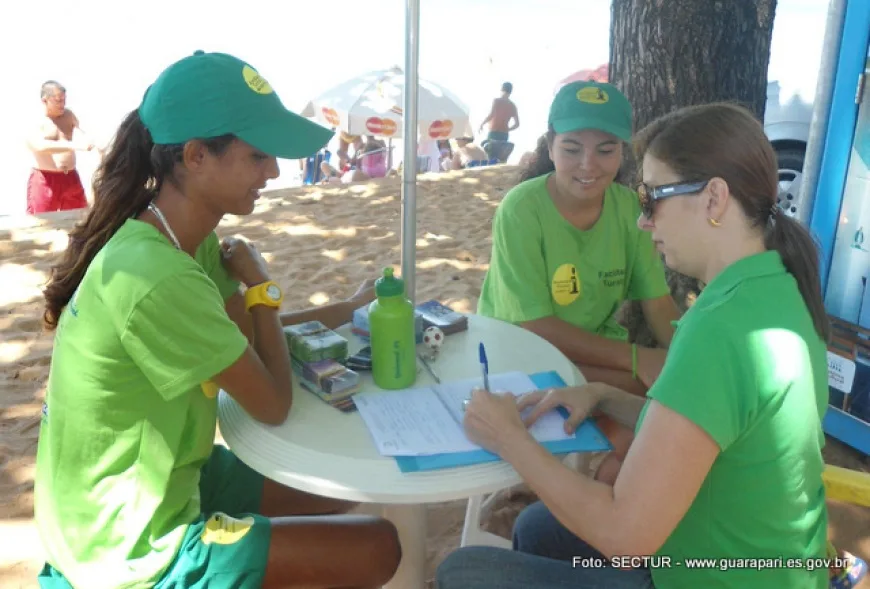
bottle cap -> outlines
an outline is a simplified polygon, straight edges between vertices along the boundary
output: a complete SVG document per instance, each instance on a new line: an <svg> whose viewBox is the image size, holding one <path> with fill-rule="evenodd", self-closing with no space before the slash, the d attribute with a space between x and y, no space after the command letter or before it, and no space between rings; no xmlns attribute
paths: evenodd
<svg viewBox="0 0 870 589"><path fill-rule="evenodd" d="M375 286L375 292L378 297L390 297L403 295L405 290L404 283L402 279L394 277L392 267L386 267L383 272L383 276L376 281Z"/></svg>

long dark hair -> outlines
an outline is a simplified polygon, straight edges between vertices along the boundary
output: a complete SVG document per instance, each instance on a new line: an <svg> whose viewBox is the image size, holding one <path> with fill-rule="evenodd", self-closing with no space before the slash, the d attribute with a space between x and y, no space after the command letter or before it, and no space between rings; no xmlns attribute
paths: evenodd
<svg viewBox="0 0 870 589"><path fill-rule="evenodd" d="M93 182L94 203L86 218L70 232L68 246L60 262L52 268L51 276L43 292L46 302L43 320L47 329L55 329L61 313L80 284L91 261L127 219L138 216L144 211L166 181L174 181L173 174L176 165L182 160L183 144L169 145L155 145L139 116L137 109L126 116L118 129L108 152L96 171ZM235 138L231 134L202 141L211 153L219 156Z"/></svg>
<svg viewBox="0 0 870 589"><path fill-rule="evenodd" d="M763 231L765 248L778 251L788 272L793 275L820 337L827 342L830 336L830 323L824 307L819 274L819 255L817 247L809 232L799 223L775 208L778 185L778 169L776 155L759 121L745 108L729 103L714 103L683 108L655 120L638 133L635 144L635 155L639 163L647 152L666 164L683 180L690 181L719 177L723 179L752 225Z"/></svg>
<svg viewBox="0 0 870 589"><path fill-rule="evenodd" d="M521 182L547 174L555 170L555 166L549 155L549 147L555 138L556 134L552 127L548 127L547 132L539 138L533 155L524 168L520 170L519 178L519 182Z"/></svg>

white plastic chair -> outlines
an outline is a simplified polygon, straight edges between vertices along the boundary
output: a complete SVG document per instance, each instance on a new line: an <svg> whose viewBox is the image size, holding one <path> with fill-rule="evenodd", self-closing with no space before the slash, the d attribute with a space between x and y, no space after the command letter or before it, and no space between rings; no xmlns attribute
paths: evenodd
<svg viewBox="0 0 870 589"><path fill-rule="evenodd" d="M462 532L460 546L477 545L512 548L512 541L482 530L480 520L482 511L487 508L497 495L491 494L487 496L476 496L469 498L466 509L466 514ZM562 460L565 465L578 472L590 473L595 471L607 452L594 452L592 453L573 453L565 455ZM575 365L575 383L580 384L587 382Z"/></svg>
<svg viewBox="0 0 870 589"><path fill-rule="evenodd" d="M481 495L472 497L468 500L460 544L460 547L478 545L506 548L512 548L512 541L486 531L481 528L481 513L488 508L496 496L496 492L487 496ZM563 459L563 463L571 469L583 472L590 470L590 467L602 453L574 453L566 455Z"/></svg>
<svg viewBox="0 0 870 589"><path fill-rule="evenodd" d="M460 546L480 545L506 548L510 549L513 546L511 541L486 531L481 528L480 523L481 512L489 506L496 496L495 492L487 496L480 495L469 498L462 532Z"/></svg>

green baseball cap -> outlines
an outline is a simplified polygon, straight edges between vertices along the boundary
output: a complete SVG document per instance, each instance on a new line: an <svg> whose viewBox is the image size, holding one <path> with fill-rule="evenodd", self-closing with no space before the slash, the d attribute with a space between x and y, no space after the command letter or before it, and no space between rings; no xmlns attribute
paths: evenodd
<svg viewBox="0 0 870 589"><path fill-rule="evenodd" d="M558 134L587 129L594 129L610 133L625 141L631 141L632 133L632 108L628 100L616 87L608 83L589 81L578 81L563 86L555 96L550 108L548 122Z"/></svg>
<svg viewBox="0 0 870 589"><path fill-rule="evenodd" d="M329 141L333 132L286 109L271 86L252 66L233 56L221 53L206 53L201 50L167 67L146 91L139 109L139 116L156 144L181 144L193 139L205 139L232 134L268 155L286 159L300 159L315 153Z"/></svg>

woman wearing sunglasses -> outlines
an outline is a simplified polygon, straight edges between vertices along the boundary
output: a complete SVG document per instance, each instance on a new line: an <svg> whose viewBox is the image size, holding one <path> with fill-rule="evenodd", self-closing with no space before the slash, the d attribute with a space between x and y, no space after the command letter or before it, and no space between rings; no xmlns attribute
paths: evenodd
<svg viewBox="0 0 870 589"><path fill-rule="evenodd" d="M603 381L642 395L655 379L664 361L665 350L640 347L628 343L627 331L614 316L627 299L641 300L646 319L660 344L667 347L673 333L671 322L679 316L666 282L663 267L649 237L635 225L639 210L635 192L614 182L623 160L623 142L631 140L632 110L628 101L612 84L576 81L561 88L551 104L547 131L519 185L512 189L499 205L494 218L491 264L483 284L478 313L518 324L548 340L579 366L587 381Z"/></svg>
<svg viewBox="0 0 870 589"><path fill-rule="evenodd" d="M507 460L542 500L521 513L514 530L514 551L483 547L464 548L445 560L437 575L440 589L681 588L768 589L772 587L822 589L829 586L826 552L827 513L822 479L824 438L821 423L828 399L826 348L829 328L820 290L816 249L807 231L776 208L777 160L759 122L747 111L734 105L708 105L683 109L653 122L640 133L635 147L644 172L640 195L644 212L637 224L649 233L668 266L707 284L695 303L679 322L662 371L638 411L636 436L611 485L570 470L532 439L526 426L558 405L567 408L575 425L604 403L630 412L638 398L603 383L530 394L517 402L512 398L475 390L465 413L464 426L468 437ZM524 424L519 411L534 407Z"/></svg>

